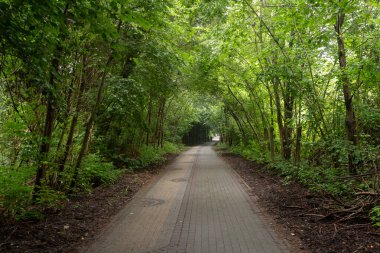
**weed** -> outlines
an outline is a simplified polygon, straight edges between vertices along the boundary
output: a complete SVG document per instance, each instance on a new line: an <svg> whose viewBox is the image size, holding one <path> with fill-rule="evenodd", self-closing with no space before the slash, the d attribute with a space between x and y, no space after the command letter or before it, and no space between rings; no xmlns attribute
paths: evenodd
<svg viewBox="0 0 380 253"><path fill-rule="evenodd" d="M89 190L103 184L110 184L114 183L123 171L124 170L117 169L113 166L112 162L108 162L102 161L102 158L97 154L89 154L84 160L81 168L79 172L78 184L82 189Z"/></svg>
<svg viewBox="0 0 380 253"><path fill-rule="evenodd" d="M372 209L369 214L370 215L370 219L373 221L375 226L380 227L380 206L376 206L373 208Z"/></svg>

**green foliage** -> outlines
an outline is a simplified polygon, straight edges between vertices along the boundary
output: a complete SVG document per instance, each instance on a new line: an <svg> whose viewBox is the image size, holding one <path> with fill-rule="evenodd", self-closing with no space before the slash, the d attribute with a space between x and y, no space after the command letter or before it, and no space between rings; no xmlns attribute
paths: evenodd
<svg viewBox="0 0 380 253"><path fill-rule="evenodd" d="M370 215L370 219L373 221L375 226L380 227L380 206L376 206L373 208L372 209L369 214Z"/></svg>
<svg viewBox="0 0 380 253"><path fill-rule="evenodd" d="M216 148L219 150L230 150L230 147L228 146L229 145L223 142L218 142Z"/></svg>
<svg viewBox="0 0 380 253"><path fill-rule="evenodd" d="M45 217L44 216L40 210L36 208L29 208L23 211L16 215L16 219L19 220L28 220L26 221L35 220L41 220Z"/></svg>
<svg viewBox="0 0 380 253"><path fill-rule="evenodd" d="M335 195L349 194L353 187L375 189L376 180L362 184L339 180L349 173L345 169L351 160L359 174L374 173L380 164L380 132L379 63L380 33L378 4L372 1L325 1L289 0L285 5L275 0L262 2L222 0L210 1L171 0L167 1L123 0L95 1L62 1L1 1L0 6L0 162L0 204L10 213L19 213L22 208L29 205L34 175L38 167L41 177L36 180L39 192L34 205L47 206L61 202L61 190L77 180L77 190L113 183L122 171L113 167L139 168L162 161L165 154L177 151L182 138L191 128L194 123L202 124L221 136L221 140L235 152L251 160L272 164L287 180L296 179L316 191L325 190ZM348 87L357 125L354 142L347 137L346 101L342 89ZM344 30L345 53L347 66L340 66L342 53L337 51L337 34L334 28L338 13L345 13ZM33 209L25 216L38 217ZM78 180L74 175L73 170L78 170Z"/></svg>
<svg viewBox="0 0 380 253"><path fill-rule="evenodd" d="M33 177L35 173L35 167L28 167L24 166L19 168L9 167L0 167L0 208L5 210L8 215L14 216L18 219L24 220L27 219L39 219L44 218L40 210L47 207L59 207L62 202L67 199L64 193L55 190L47 186L42 187L36 199L34 207L30 207L33 187Z"/></svg>
<svg viewBox="0 0 380 253"><path fill-rule="evenodd" d="M317 192L328 193L335 196L348 196L353 193L353 181L349 180L343 180L339 178L345 174L345 170L341 169L332 168L328 168L313 166L308 165L307 163L303 163L299 166L295 166L287 161L278 160L274 162L268 167L275 169L280 175L284 177L284 182L289 182L293 180L297 180L304 185L309 189Z"/></svg>
<svg viewBox="0 0 380 253"><path fill-rule="evenodd" d="M268 158L267 158L265 153L262 152L262 149L257 142L255 142L251 141L248 145L244 145L242 144L234 146L231 147L231 148L232 153L238 154L249 160L255 161L261 163L263 163L268 162Z"/></svg>
<svg viewBox="0 0 380 253"><path fill-rule="evenodd" d="M28 197L28 202L23 205L17 204L17 208L16 212L11 215L15 216L19 220L40 220L44 218L43 210L47 208L62 208L63 204L67 199L66 195L62 192L54 189L48 186L43 186L36 197L36 199L32 205L30 205L30 201L31 191L29 192ZM9 208L8 206L8 210L12 210Z"/></svg>
<svg viewBox="0 0 380 253"><path fill-rule="evenodd" d="M145 167L152 164L159 163L163 162L165 159L164 155L169 154L178 153L181 149L181 145L176 145L172 143L168 142L165 142L162 148L157 148L150 146L143 146L140 150L140 155L139 159L141 167Z"/></svg>
<svg viewBox="0 0 380 253"><path fill-rule="evenodd" d="M64 193L59 191L55 190L48 186L44 186L40 190L35 202L38 206L44 207L59 207L62 202L63 201L67 199L67 198Z"/></svg>
<svg viewBox="0 0 380 253"><path fill-rule="evenodd" d="M365 105L361 108L359 116L362 123L362 132L363 130L362 138L366 140L366 141L370 143L377 144L380 142L380 108L377 108L371 105Z"/></svg>
<svg viewBox="0 0 380 253"><path fill-rule="evenodd" d="M305 165L301 165L298 171L296 176L299 181L303 184L307 186L310 190L320 192L325 192L329 193L334 196L348 196L353 193L354 180L343 180L339 178L346 174L344 170L340 169L331 168L327 168L313 167Z"/></svg>
<svg viewBox="0 0 380 253"><path fill-rule="evenodd" d="M160 154L160 149L150 146L143 146L140 150L140 158L141 166L144 167L150 164L157 163L164 161L164 157Z"/></svg>
<svg viewBox="0 0 380 253"><path fill-rule="evenodd" d="M97 154L89 154L85 159L79 172L78 183L77 185L82 189L89 190L102 184L111 184L117 180L117 179L124 170L117 169L113 166L112 162L107 162L103 161L101 157Z"/></svg>
<svg viewBox="0 0 380 253"><path fill-rule="evenodd" d="M29 193L29 202L24 205L17 205L18 209L16 213L13 213L17 220L40 220L44 218L43 210L47 208L62 208L63 204L67 199L66 195L62 192L55 190L48 186L43 186L36 197L36 199L32 205L30 205L31 201L30 202L31 190Z"/></svg>
<svg viewBox="0 0 380 253"><path fill-rule="evenodd" d="M346 175L346 170L339 168L329 168L314 166L304 163L298 166L296 166L289 162L279 159L275 160L274 162L270 162L261 151L262 149L254 143L251 143L246 146L241 145L229 147L225 144L219 144L218 148L226 148L231 152L242 156L247 159L260 163L270 163L266 166L269 171L275 171L283 177L283 183L286 184L293 180L297 180L311 190L318 192L326 192L335 196L347 196L353 193L353 189L354 181L350 180L341 180L340 177Z"/></svg>
<svg viewBox="0 0 380 253"><path fill-rule="evenodd" d="M181 151L182 151L184 147L183 144L176 144L168 142L165 142L162 148L163 155L164 154L177 154Z"/></svg>
<svg viewBox="0 0 380 253"><path fill-rule="evenodd" d="M7 213L11 215L21 214L30 203L31 194L33 188L31 183L35 171L35 167L23 167L18 169L11 167L0 167L0 207L5 208Z"/></svg>

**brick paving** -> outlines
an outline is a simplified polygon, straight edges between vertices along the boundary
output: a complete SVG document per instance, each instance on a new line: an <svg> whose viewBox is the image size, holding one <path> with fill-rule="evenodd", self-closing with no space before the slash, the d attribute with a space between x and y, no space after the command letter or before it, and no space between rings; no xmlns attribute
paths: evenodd
<svg viewBox="0 0 380 253"><path fill-rule="evenodd" d="M106 253L130 252L137 253L160 252L173 253L177 252L192 253L266 253L289 252L281 241L276 236L260 217L258 208L254 206L239 178L227 164L219 158L211 146L201 146L192 148L181 155L172 163L166 169L156 181L137 194L135 198L116 217L87 252L92 253Z"/></svg>

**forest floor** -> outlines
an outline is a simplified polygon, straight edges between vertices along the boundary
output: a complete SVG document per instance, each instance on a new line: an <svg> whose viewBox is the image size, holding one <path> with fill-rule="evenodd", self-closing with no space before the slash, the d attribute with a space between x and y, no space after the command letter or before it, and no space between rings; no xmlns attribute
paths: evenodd
<svg viewBox="0 0 380 253"><path fill-rule="evenodd" d="M265 169L265 165L256 163L226 152L220 151L221 156L227 161L234 170L241 176L251 189L251 194L260 207L274 222L274 228L292 245L297 247L301 251L318 253L335 252L363 252L380 253L380 229L372 226L369 220L352 220L348 222L337 223L334 219L325 219L328 215L321 207L326 200L326 196L309 191L299 183L295 182L284 184L284 180L279 176L272 173Z"/></svg>
<svg viewBox="0 0 380 253"><path fill-rule="evenodd" d="M77 252L76 248L90 241L111 219L116 214L125 206L142 187L150 181L164 168L166 164L172 161L178 155L168 155L164 164L151 166L134 172L127 172L121 176L115 184L109 186L105 185L96 188L90 193L82 193L75 197L64 203L62 208L56 208L46 209L43 214L45 219L39 220L34 220L18 221L4 217L0 217L0 252L9 253L14 252L27 253L36 252L40 253L45 252Z"/></svg>

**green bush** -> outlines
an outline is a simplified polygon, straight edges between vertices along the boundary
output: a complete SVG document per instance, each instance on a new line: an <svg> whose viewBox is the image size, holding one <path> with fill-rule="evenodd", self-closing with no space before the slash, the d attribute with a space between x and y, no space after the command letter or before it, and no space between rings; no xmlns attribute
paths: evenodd
<svg viewBox="0 0 380 253"><path fill-rule="evenodd" d="M116 180L123 171L115 168L111 162L107 162L103 161L99 155L95 154L89 154L84 160L80 169L78 179L78 184L82 189L89 190L102 184L111 184L116 181Z"/></svg>
<svg viewBox="0 0 380 253"><path fill-rule="evenodd" d="M375 226L380 227L380 206L376 206L370 211L369 216L370 214L370 219L373 221Z"/></svg>
<svg viewBox="0 0 380 253"><path fill-rule="evenodd" d="M163 154L170 154L170 153L172 154L180 152L183 148L184 147L183 144L176 144L169 142L164 142L164 144L162 150Z"/></svg>
<svg viewBox="0 0 380 253"><path fill-rule="evenodd" d="M40 189L35 205L36 204L42 207L58 207L60 202L67 199L67 198L64 193L53 189L47 186L45 186Z"/></svg>
<svg viewBox="0 0 380 253"><path fill-rule="evenodd" d="M45 217L44 216L40 210L36 208L28 208L23 210L18 214L16 215L16 219L19 220L41 220Z"/></svg>
<svg viewBox="0 0 380 253"><path fill-rule="evenodd" d="M33 188L32 184L28 183L32 178L35 173L35 167L22 167L18 169L11 167L0 167L0 207L5 208L6 212L11 215L15 215L21 213L25 207L29 205Z"/></svg>
<svg viewBox="0 0 380 253"><path fill-rule="evenodd" d="M163 162L165 159L164 155L171 153L176 153L180 151L182 147L169 142L165 142L162 148L154 148L156 147L148 146L144 145L140 150L140 155L139 159L142 167L145 167L151 164Z"/></svg>
<svg viewBox="0 0 380 253"><path fill-rule="evenodd" d="M48 208L62 208L62 203L67 199L66 195L62 192L53 189L46 185L41 188L35 201L33 204L25 207L26 208L22 207L16 215L16 219L21 220L40 220L44 218L43 209Z"/></svg>
<svg viewBox="0 0 380 253"><path fill-rule="evenodd" d="M279 174L285 178L285 181L289 181L293 179L297 180L311 190L318 192L322 191L327 192L333 195L341 195L339 196L347 195L352 193L352 186L351 181L344 181L338 180L338 177L344 175L345 172L343 170L335 168L324 168L315 166L311 166L306 163L303 163L299 166L295 166L291 163L283 160L273 162L270 167L276 170Z"/></svg>
<svg viewBox="0 0 380 253"><path fill-rule="evenodd" d="M149 165L150 164L163 161L164 159L164 158L161 154L160 149L157 149L151 146L143 146L140 150L140 156L139 158L141 162L141 166L144 167Z"/></svg>
<svg viewBox="0 0 380 253"><path fill-rule="evenodd" d="M267 162L268 160L266 156L267 155L262 152L262 149L260 145L253 141L252 141L247 145L240 144L235 146L230 147L231 152L237 154L238 154L249 160L250 160L262 163L263 162Z"/></svg>
<svg viewBox="0 0 380 253"><path fill-rule="evenodd" d="M226 143L220 142L218 142L216 147L218 148L216 149L224 150L228 150L229 148L229 147Z"/></svg>
<svg viewBox="0 0 380 253"><path fill-rule="evenodd" d="M267 166L270 170L274 170L283 177L283 183L286 184L294 180L298 181L310 189L310 190L318 192L323 191L327 192L333 195L338 195L343 196L351 194L353 192L352 181L344 181L338 180L338 177L345 175L346 171L338 168L324 168L319 166L311 165L307 163L302 163L299 167L290 162L279 159L271 163ZM239 145L231 147L228 147L223 144L217 145L221 148L228 148L233 154L238 154L249 160L255 161L259 163L268 163L268 158L262 151L261 147L253 142L252 142L247 145Z"/></svg>
<svg viewBox="0 0 380 253"><path fill-rule="evenodd" d="M31 206L31 197L34 185L34 181L33 178L36 171L36 167L25 167L16 168L10 167L0 167L0 207L4 209L6 214L16 217L18 219L39 219L43 217L39 209L41 208L57 206L57 204L66 199L65 195L61 192L53 190L47 186L43 186L40 190L33 208Z"/></svg>

